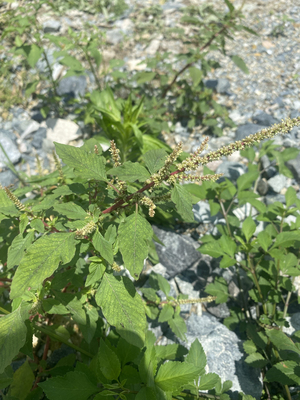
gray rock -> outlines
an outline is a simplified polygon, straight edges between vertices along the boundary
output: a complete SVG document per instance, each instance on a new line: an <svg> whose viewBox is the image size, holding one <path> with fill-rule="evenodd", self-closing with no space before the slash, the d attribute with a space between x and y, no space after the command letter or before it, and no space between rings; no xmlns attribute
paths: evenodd
<svg viewBox="0 0 300 400"><path fill-rule="evenodd" d="M276 193L280 193L282 189L286 186L287 182L287 178L283 175L282 174L278 174L268 180L268 184L271 190Z"/></svg>
<svg viewBox="0 0 300 400"><path fill-rule="evenodd" d="M76 98L80 96L84 96L87 84L86 77L83 75L79 76L72 76L65 78L62 79L59 83L57 90L58 95L61 96L65 95L69 97Z"/></svg>
<svg viewBox="0 0 300 400"><path fill-rule="evenodd" d="M44 33L57 32L59 32L61 27L61 25L59 21L51 19L52 20L48 20L43 23L43 29Z"/></svg>
<svg viewBox="0 0 300 400"><path fill-rule="evenodd" d="M262 175L264 178L269 179L276 175L277 173L276 167L271 166L276 164L276 161L271 163L267 155L263 155L260 160L262 165L262 169L266 169L265 170Z"/></svg>
<svg viewBox="0 0 300 400"><path fill-rule="evenodd" d="M154 232L157 236L164 244L163 246L155 242L156 250L161 264L166 267L168 276L168 278L172 278L179 273L192 266L200 260L201 255L196 249L196 247L199 247L198 243L191 238L185 235L181 236L173 232L158 228L157 226L153 226Z"/></svg>
<svg viewBox="0 0 300 400"><path fill-rule="evenodd" d="M259 125L266 126L270 126L274 124L276 124L280 121L275 118L271 115L266 113L267 112L260 111L256 113L255 113L252 118L253 122L257 123Z"/></svg>
<svg viewBox="0 0 300 400"><path fill-rule="evenodd" d="M289 170L293 173L294 179L298 182L296 183L300 184L300 152L295 159L289 160L285 163L285 164Z"/></svg>
<svg viewBox="0 0 300 400"><path fill-rule="evenodd" d="M265 178L261 179L260 179L257 186L257 190L259 194L265 196L268 191L268 187L269 189L268 183Z"/></svg>
<svg viewBox="0 0 300 400"><path fill-rule="evenodd" d="M4 149L9 159L13 164L17 164L20 160L21 158L21 154L17 147L10 137L6 136L8 135L2 131L1 133L0 131L0 142ZM3 152L1 148L0 149L0 168L4 168L8 162L8 160Z"/></svg>
<svg viewBox="0 0 300 400"><path fill-rule="evenodd" d="M281 194L276 194L278 195L268 195L263 198L264 202L267 206L274 203L275 202L282 202L280 203L285 204L286 202L285 196Z"/></svg>
<svg viewBox="0 0 300 400"><path fill-rule="evenodd" d="M296 118L300 116L300 111L298 110L293 110L290 115L290 118Z"/></svg>
<svg viewBox="0 0 300 400"><path fill-rule="evenodd" d="M227 178L232 181L236 181L239 177L240 176L247 172L248 168L243 164L237 162L225 161L223 163L219 165L216 171L217 174L221 173L225 174L217 181L219 182L224 181L226 177Z"/></svg>
<svg viewBox="0 0 300 400"><path fill-rule="evenodd" d="M8 186L17 182L18 180L18 179L14 173L10 170L6 170L8 171L1 172L0 175L0 183L3 187Z"/></svg>
<svg viewBox="0 0 300 400"><path fill-rule="evenodd" d="M236 131L236 135L235 136L236 140L241 140L245 138L245 137L258 132L265 128L266 128L266 126L256 125L258 124L247 123L247 124L239 126Z"/></svg>
<svg viewBox="0 0 300 400"><path fill-rule="evenodd" d="M31 141L32 146L36 149L41 149L42 147L43 141L46 137L47 133L47 129L45 128L40 128L34 133L32 143Z"/></svg>
<svg viewBox="0 0 300 400"><path fill-rule="evenodd" d="M214 90L221 94L226 94L230 88L230 83L227 79L223 78L218 78L220 79L209 79L204 82L205 86Z"/></svg>
<svg viewBox="0 0 300 400"><path fill-rule="evenodd" d="M254 397L259 400L262 392L262 383L260 379L260 371L249 366L244 362L245 354L241 352L242 346L242 342L235 333L231 331L214 317L204 312L203 315L199 316L192 314L186 323L187 327L187 332L186 336L188 341L188 348L197 337L206 354L207 360L208 372L212 372L216 373L220 376L222 381L229 380L233 381L232 392L241 391ZM234 393L232 398L237 398L238 393Z"/></svg>
<svg viewBox="0 0 300 400"><path fill-rule="evenodd" d="M203 224L212 223L216 224L223 217L221 213L219 213L215 214L217 215L211 216L210 210L210 206L207 201L202 200L197 203L197 204L193 205L193 210L195 221L196 221Z"/></svg>

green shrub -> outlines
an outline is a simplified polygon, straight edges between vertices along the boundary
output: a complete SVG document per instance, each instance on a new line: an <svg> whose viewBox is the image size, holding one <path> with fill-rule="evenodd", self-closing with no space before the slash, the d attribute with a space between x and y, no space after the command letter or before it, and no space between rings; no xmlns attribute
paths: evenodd
<svg viewBox="0 0 300 400"><path fill-rule="evenodd" d="M215 300L223 303L228 297L226 285L220 278L206 287L208 298L191 300L169 297L169 283L159 275L151 274L150 288L142 290L142 296L135 290L152 242L155 238L150 222L158 208L167 209L183 221L194 222L192 205L200 199L209 199L213 213L223 210L227 225L217 227L222 237L206 236L199 251L222 258L220 266L224 268L234 265L244 270L253 286L240 312L234 312L226 322L231 329L239 321L244 321L241 330L247 332L249 339L244 345L249 364L263 369L267 388L272 394L272 382L281 383L290 399L289 387L298 384L299 353L298 332L290 340L282 331L293 286L290 278L299 275L299 215L295 213L300 201L291 187L286 193L287 207L277 203L266 208L249 189L259 174L257 165L249 163L249 172L237 182L237 190L231 182L205 184L220 178L220 174L208 174L195 178L187 172L241 149L252 163L253 151L247 148L279 133L287 133L293 126L300 125L300 118L286 121L213 152L200 156L208 141L207 137L196 152L180 162L175 162L181 151L180 143L169 156L163 149L150 150L143 155L143 163L128 161L121 163L118 149L112 140L110 151L112 163L104 157L96 139L90 139L80 148L56 143L56 152L66 165L62 167L56 157L57 170L50 175L28 178L26 184L12 192L7 188L0 190L1 248L1 310L4 315L0 320L0 384L11 399L22 393L23 399L40 398L45 393L48 399L98 399L116 396L123 399L156 398L161 399L180 398L190 392L189 398L199 397L199 391L208 390L213 394L227 400L231 382L222 383L217 374L205 374L206 358L200 343L196 340L189 351L178 345L154 346L155 335L147 330L146 316L166 322L178 337L185 339L186 326L179 314L180 304ZM254 238L255 222L248 216L241 226L230 210L235 196L241 204L248 202L260 212L258 219L269 222L269 228ZM74 366L76 354L63 358L53 369L46 366L50 342L64 343L78 352L79 358ZM33 362L32 334L41 340L46 339L42 361L38 364ZM19 352L29 359L14 374L10 365ZM258 311L258 318L249 320L248 309L254 303ZM287 215L296 215L296 221L291 227L283 221ZM276 156L285 160L295 156L293 149ZM179 185L180 180L200 181L202 185ZM167 301L162 302L155 293L159 288L167 295ZM275 150L267 142L260 151L275 154ZM245 254L245 260L237 262L235 255L239 252ZM122 268L127 270L136 283L120 272ZM275 306L283 301L283 313ZM31 200L25 196L29 191L35 195Z"/></svg>

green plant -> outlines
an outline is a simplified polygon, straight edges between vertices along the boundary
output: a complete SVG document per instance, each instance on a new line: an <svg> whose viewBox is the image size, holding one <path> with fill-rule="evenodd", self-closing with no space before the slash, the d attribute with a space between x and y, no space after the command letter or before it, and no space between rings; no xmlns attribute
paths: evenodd
<svg viewBox="0 0 300 400"><path fill-rule="evenodd" d="M230 398L225 392L231 388L230 381L222 383L216 374L205 374L206 359L201 345L196 340L185 358L186 350L179 345L153 346L156 337L147 330L146 314L161 321L167 321L174 332L184 339L185 327L179 316L179 307L190 300L170 297L168 282L160 276L152 274L150 280L151 289L142 289L143 299L136 290L154 236L149 220L159 208L167 209L188 223L193 221L192 204L202 198L202 193L193 194L194 187L178 184L183 180L205 181L218 179L220 174L193 177L187 173L211 161L244 149L279 133L287 133L293 126L300 125L300 118L286 121L213 152L200 156L207 143L207 137L196 152L179 163L175 162L182 149L179 144L169 156L163 149L151 150L143 155L144 168L139 162L120 162L119 152L112 140L110 149L113 165L104 158L98 141L92 138L79 148L56 143L56 152L66 165L62 168L56 156L57 171L45 176L33 177L13 192L6 188L0 190L0 259L3 266L0 276L1 312L5 315L0 318L0 384L9 398L38 399L45 395L50 399L101 399L105 397L128 399L156 398L161 399L200 398L199 390L209 390L211 394L225 400ZM284 345L274 329L265 328L274 322L281 323L283 317L275 309L270 317L268 307L269 297L265 300L253 290L252 299L258 303L262 300L265 319L259 319L276 352L272 366L278 369L282 360L286 360L297 376L297 360L282 350L299 351L296 344L285 337ZM248 219L243 223L241 235L235 237L241 244L241 251L258 251L260 246L267 252L264 238L248 242L254 231L252 222ZM61 342L77 351L78 357L75 367L76 355L67 356L53 368L46 367L49 347ZM297 241L298 218L293 231L280 233L270 230L269 235L277 236L275 245L270 250L271 256L281 260L277 247L288 248ZM222 266L232 265L231 258L237 246L230 237L225 235L215 246L227 245ZM33 357L32 338L33 334L45 344L41 361ZM13 374L10 364L20 351L29 359ZM297 271L295 257L285 256L286 263L283 271L289 275ZM249 262L241 265L254 277L262 269ZM287 279L282 279L276 287L292 291ZM221 189L213 187L226 200L233 189L227 181L228 188L226 197ZM167 301L160 301L156 294L158 287L167 295ZM254 339L250 344L257 354L264 351ZM250 184L248 175L245 183L239 182L239 194ZM289 206L296 200L290 189L287 197ZM193 300L198 301L221 300L217 292L215 297ZM277 156L280 165L282 160L290 158L287 152ZM134 282L121 273L122 264ZM266 376L269 381L275 379L271 368ZM28 192L34 193L34 199L25 199ZM265 273L274 270L271 262ZM275 266L278 280L281 267ZM208 237L206 247L214 238ZM287 215L283 207L281 216ZM289 228L283 223L283 231ZM268 351L273 351L268 343Z"/></svg>

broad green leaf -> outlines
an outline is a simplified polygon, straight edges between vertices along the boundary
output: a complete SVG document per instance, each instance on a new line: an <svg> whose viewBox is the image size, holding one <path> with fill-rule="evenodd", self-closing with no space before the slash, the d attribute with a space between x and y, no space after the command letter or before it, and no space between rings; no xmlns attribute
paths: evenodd
<svg viewBox="0 0 300 400"><path fill-rule="evenodd" d="M27 330L25 324L21 315L21 311L20 307L11 313L0 318L0 375L4 371L7 366L11 363L13 359L18 353L20 348L22 348L25 343Z"/></svg>
<svg viewBox="0 0 300 400"><path fill-rule="evenodd" d="M75 294L70 293L66 293L55 291L55 296L68 310L72 315L73 318L75 322L79 324L84 325L86 324L86 314L84 310L83 311L83 306L81 302L77 297Z"/></svg>
<svg viewBox="0 0 300 400"><path fill-rule="evenodd" d="M236 264L236 260L235 259L230 257L226 255L224 255L220 263L220 268L229 268L229 267L234 265Z"/></svg>
<svg viewBox="0 0 300 400"><path fill-rule="evenodd" d="M195 366L191 363L183 362L170 361L162 365L161 365L155 378L155 382L162 390L167 391L173 391L179 389L184 385L187 384L197 378L200 370L200 368Z"/></svg>
<svg viewBox="0 0 300 400"><path fill-rule="evenodd" d="M118 342L116 351L119 358L122 364L122 367L128 363L129 362L133 361L140 353L140 348L129 343L124 339L121 336Z"/></svg>
<svg viewBox="0 0 300 400"><path fill-rule="evenodd" d="M149 222L139 214L135 212L126 218L124 223L121 223L118 230L119 246L126 267L134 279L138 279L143 268L144 262L148 255L149 242L153 235L153 231Z"/></svg>
<svg viewBox="0 0 300 400"><path fill-rule="evenodd" d="M53 205L54 210L70 219L76 219L76 220L80 219L84 219L88 215L86 211L80 206L72 202L67 202L69 203L57 204Z"/></svg>
<svg viewBox="0 0 300 400"><path fill-rule="evenodd" d="M34 68L35 65L41 56L43 51L43 48L40 47L35 44L31 44L33 45L25 45L21 47L24 52L26 55L27 61L31 68Z"/></svg>
<svg viewBox="0 0 300 400"><path fill-rule="evenodd" d="M227 284L224 278L220 277L216 277L214 283L211 283L206 286L205 291L209 294L217 297L215 301L216 303L217 304L226 302L228 298L228 289Z"/></svg>
<svg viewBox="0 0 300 400"><path fill-rule="evenodd" d="M185 189L183 185L177 184L175 184L172 190L171 195L171 199L175 204L177 212L178 212L183 219L184 222L194 222L194 215L192 209L193 204L192 203L192 199L190 193Z"/></svg>
<svg viewBox="0 0 300 400"><path fill-rule="evenodd" d="M176 316L172 319L167 321L171 329L175 335L179 338L184 341L186 341L186 337L185 334L187 331L187 329L186 324L182 317L178 316L180 315L174 315Z"/></svg>
<svg viewBox="0 0 300 400"><path fill-rule="evenodd" d="M217 258L221 256L224 256L225 254L224 250L222 249L217 240L216 240L205 243L197 250L202 254L207 254L211 256L212 257Z"/></svg>
<svg viewBox="0 0 300 400"><path fill-rule="evenodd" d="M10 295L11 299L21 296L30 288L32 289L36 288L58 268L61 261L64 264L70 261L73 257L75 253L75 247L76 243L75 238L75 233L55 233L47 236L43 236L37 240L33 245L31 245L22 259L13 279Z"/></svg>
<svg viewBox="0 0 300 400"><path fill-rule="evenodd" d="M95 334L97 327L97 321L99 317L98 310L89 303L87 302L84 307L84 309L86 312L86 321L85 325L79 325L81 331L87 343L91 343L92 340Z"/></svg>
<svg viewBox="0 0 300 400"><path fill-rule="evenodd" d="M198 85L202 79L203 78L203 74L202 70L196 67L190 67L188 70L194 86L198 86Z"/></svg>
<svg viewBox="0 0 300 400"><path fill-rule="evenodd" d="M30 226L38 232L40 233L44 233L45 231L45 227L41 219L37 218L34 219L30 222Z"/></svg>
<svg viewBox="0 0 300 400"><path fill-rule="evenodd" d="M267 365L269 361L263 357L260 353L255 352L255 353L250 354L247 358L246 356L245 362L250 365L254 368L258 368L260 369Z"/></svg>
<svg viewBox="0 0 300 400"><path fill-rule="evenodd" d="M286 202L286 207L289 207L296 203L297 197L296 192L294 188L291 185L287 190L285 194Z"/></svg>
<svg viewBox="0 0 300 400"><path fill-rule="evenodd" d="M110 380L117 380L119 376L121 371L121 367L120 362L117 356L114 351L109 348L106 344L102 338L100 341L100 345L97 358L98 367L102 373L105 377L106 378Z"/></svg>
<svg viewBox="0 0 300 400"><path fill-rule="evenodd" d="M167 279L162 276L163 275L157 274L156 273L157 282L160 289L161 290L163 291L166 296L169 294L170 290L170 285Z"/></svg>
<svg viewBox="0 0 300 400"><path fill-rule="evenodd" d="M274 365L267 371L265 379L269 382L279 382L283 385L300 385L300 381L299 364L294 361L286 360L278 363Z"/></svg>
<svg viewBox="0 0 300 400"><path fill-rule="evenodd" d="M156 74L155 72L142 72L137 74L137 81L136 81L139 85L144 83L149 82L154 79L154 78Z"/></svg>
<svg viewBox="0 0 300 400"><path fill-rule="evenodd" d="M14 266L18 266L24 254L24 252L32 243L34 239L35 235L33 231L30 231L23 239L23 234L20 234L15 237L11 245L8 250L7 269L10 269L14 267Z"/></svg>
<svg viewBox="0 0 300 400"><path fill-rule="evenodd" d="M12 383L11 383L9 391L9 395L19 400L25 400L30 392L34 381L35 377L29 364L28 361L24 361L26 362L19 368L17 370L14 374Z"/></svg>
<svg viewBox="0 0 300 400"><path fill-rule="evenodd" d="M155 173L156 172L161 168L164 166L166 157L167 155L166 151L163 149L155 149L149 151L142 156L146 166L151 174Z"/></svg>
<svg viewBox="0 0 300 400"><path fill-rule="evenodd" d="M59 143L54 142L58 156L61 158L64 163L70 167L75 169L79 173L82 178L87 179L92 179L104 181L106 180L105 165L105 158L94 153L89 153L84 150L83 149L68 145L64 145Z"/></svg>
<svg viewBox="0 0 300 400"><path fill-rule="evenodd" d="M13 376L14 372L10 364L9 366L5 368L4 372L0 374L0 389L4 389L8 386L9 386L13 379Z"/></svg>
<svg viewBox="0 0 300 400"><path fill-rule="evenodd" d="M81 72L83 69L83 68L79 60L78 60L74 57L70 55L66 55L65 57L59 60L59 63L68 67L74 70L77 70Z"/></svg>
<svg viewBox="0 0 300 400"><path fill-rule="evenodd" d="M188 355L186 356L185 361L191 363L196 367L197 367L201 369L205 368L207 361L205 353L202 346L199 341L198 339L195 339L193 343L191 345Z"/></svg>
<svg viewBox="0 0 300 400"><path fill-rule="evenodd" d="M109 264L113 264L114 258L112 244L104 238L98 230L94 233L92 241L95 248L105 260L107 260Z"/></svg>
<svg viewBox="0 0 300 400"><path fill-rule="evenodd" d="M157 400L157 398L156 393L154 388L150 387L143 387L137 394L135 397L135 400Z"/></svg>
<svg viewBox="0 0 300 400"><path fill-rule="evenodd" d="M169 304L165 304L162 309L159 316L158 321L159 322L161 323L164 322L171 320L174 314L174 308Z"/></svg>
<svg viewBox="0 0 300 400"><path fill-rule="evenodd" d="M141 359L139 365L139 374L144 383L149 387L154 387L154 376L156 372L157 366L156 354L155 349L156 351L156 346L148 344L142 358ZM147 341L147 334L146 336L146 343Z"/></svg>
<svg viewBox="0 0 300 400"><path fill-rule="evenodd" d="M299 241L299 231L295 231L291 232L285 231L287 232L282 232L277 235L275 242L271 249L275 248L280 246L285 247L293 246L295 241Z"/></svg>
<svg viewBox="0 0 300 400"><path fill-rule="evenodd" d="M51 378L44 382L38 384L43 390L46 394L49 400L86 400L92 395L98 392L99 388L93 383L92 383L84 372L71 371L66 374L67 375Z"/></svg>
<svg viewBox="0 0 300 400"><path fill-rule="evenodd" d="M237 66L237 67L241 69L244 73L249 74L249 70L247 66L243 60L243 59L236 55L234 55L230 57L232 60Z"/></svg>
<svg viewBox="0 0 300 400"><path fill-rule="evenodd" d="M102 61L102 56L100 52L95 48L90 48L89 51L94 59L98 68L99 68L100 65Z"/></svg>
<svg viewBox="0 0 300 400"><path fill-rule="evenodd" d="M157 359L169 360L173 360L176 358L180 347L179 346L181 345L175 344L171 344L167 345L159 345L155 346L156 354Z"/></svg>
<svg viewBox="0 0 300 400"><path fill-rule="evenodd" d="M92 262L89 266L89 273L88 275L85 283L85 287L95 284L95 283L100 281L106 269L105 265L101 263Z"/></svg>
<svg viewBox="0 0 300 400"><path fill-rule="evenodd" d="M140 296L136 291L131 281L126 277L118 277L108 273L104 273L103 277L95 298L97 303L102 309L104 316L110 325L115 326L119 334L130 343L141 348L144 343L145 335L146 319L143 302Z"/></svg>
<svg viewBox="0 0 300 400"><path fill-rule="evenodd" d="M3 214L10 216L15 216L20 214L19 210L18 210L13 202L9 198L4 190L0 188L0 212ZM1 152L1 147L0 149L0 154Z"/></svg>
<svg viewBox="0 0 300 400"><path fill-rule="evenodd" d="M223 235L218 241L218 243L221 249L231 257L233 258L235 254L237 246L235 242L231 237Z"/></svg>
<svg viewBox="0 0 300 400"><path fill-rule="evenodd" d="M269 247L272 243L272 239L270 235L265 231L261 231L257 236L257 238L258 242L263 249L267 252Z"/></svg>
<svg viewBox="0 0 300 400"><path fill-rule="evenodd" d="M280 261L280 268L283 274L293 276L299 276L300 274L300 272L298 264L298 260L296 256L292 253L288 253L287 255L284 255Z"/></svg>
<svg viewBox="0 0 300 400"><path fill-rule="evenodd" d="M247 340L243 343L243 347L246 353L249 354L255 353L257 350L257 349L253 341L251 340Z"/></svg>
<svg viewBox="0 0 300 400"><path fill-rule="evenodd" d="M212 390L218 382L220 378L219 377L216 373L208 373L200 377L200 383L199 390Z"/></svg>
<svg viewBox="0 0 300 400"><path fill-rule="evenodd" d="M252 172L248 172L240 176L239 177L237 180L238 192L243 191L243 190L251 188L252 184L254 184L255 181L259 175L259 171L250 171Z"/></svg>
<svg viewBox="0 0 300 400"><path fill-rule="evenodd" d="M150 175L146 168L137 162L134 163L130 161L128 161L123 164L115 168L109 170L107 173L111 175L116 176L120 179L123 180L130 182L139 181L144 181L150 177Z"/></svg>
<svg viewBox="0 0 300 400"><path fill-rule="evenodd" d="M266 330L266 333L272 343L280 350L288 350L293 351L299 354L300 354L300 351L292 340L286 334L279 330L273 329L271 330Z"/></svg>
<svg viewBox="0 0 300 400"><path fill-rule="evenodd" d="M256 225L251 216L248 216L244 221L242 225L242 231L244 234L246 238L246 240L248 243L250 239L254 233L256 229Z"/></svg>

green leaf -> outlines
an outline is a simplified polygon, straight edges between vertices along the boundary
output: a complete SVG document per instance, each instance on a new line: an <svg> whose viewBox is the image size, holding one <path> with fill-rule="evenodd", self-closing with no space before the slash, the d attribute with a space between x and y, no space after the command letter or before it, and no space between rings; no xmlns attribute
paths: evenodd
<svg viewBox="0 0 300 400"><path fill-rule="evenodd" d="M110 380L117 380L119 376L121 371L121 367L120 362L117 356L114 351L109 348L106 344L102 338L100 341L100 346L99 348L97 360L98 366L105 377Z"/></svg>
<svg viewBox="0 0 300 400"><path fill-rule="evenodd" d="M54 210L70 219L77 219L75 220L84 219L88 215L86 211L80 206L72 202L67 202L69 203L57 204L53 205Z"/></svg>
<svg viewBox="0 0 300 400"><path fill-rule="evenodd" d="M203 74L202 70L196 67L190 67L188 70L194 86L198 86L198 85L202 79L203 78Z"/></svg>
<svg viewBox="0 0 300 400"><path fill-rule="evenodd" d="M74 70L83 71L84 69L81 64L79 60L78 60L74 57L70 55L66 55L65 57L59 60L59 63L68 67Z"/></svg>
<svg viewBox="0 0 300 400"><path fill-rule="evenodd" d="M27 360L26 360L24 364L19 368L17 370L14 374L12 383L11 383L9 391L9 395L19 400L25 400L27 396L30 392L32 387L32 383L34 382L35 377L29 364Z"/></svg>
<svg viewBox="0 0 300 400"><path fill-rule="evenodd" d="M44 236L40 238L32 245L31 245L22 259L13 279L10 297L12 299L23 295L29 288L34 289L38 287L47 277L51 276L58 267L60 262L64 264L68 263L73 257L75 253L75 247L76 243L75 238L75 233L56 233L48 236Z"/></svg>
<svg viewBox="0 0 300 400"><path fill-rule="evenodd" d="M161 365L155 378L155 382L158 387L165 391L174 391L180 389L183 385L187 384L197 378L199 373L200 369L192 364L185 362L180 362L170 361L162 365Z"/></svg>
<svg viewBox="0 0 300 400"><path fill-rule="evenodd" d="M291 185L287 190L285 194L286 203L286 207L289 207L296 203L297 197L296 192L294 188Z"/></svg>
<svg viewBox="0 0 300 400"><path fill-rule="evenodd" d="M167 321L171 329L175 335L179 338L184 341L186 341L186 337L185 334L187 331L187 329L186 324L182 317L178 316L180 315L174 315L176 316L172 319Z"/></svg>
<svg viewBox="0 0 300 400"><path fill-rule="evenodd" d="M54 291L55 295L56 298L65 306L72 315L73 318L75 322L79 324L84 325L86 324L86 314L84 310L83 311L83 306L80 300L78 299L76 294Z"/></svg>
<svg viewBox="0 0 300 400"><path fill-rule="evenodd" d="M146 166L151 174L155 173L156 172L161 168L164 166L166 157L167 155L166 151L163 149L155 149L149 151L142 156Z"/></svg>
<svg viewBox="0 0 300 400"><path fill-rule="evenodd" d="M51 378L44 382L38 384L43 390L46 394L49 400L86 400L92 395L99 391L98 386L91 382L85 373L76 371L72 371L65 374L67 375Z"/></svg>
<svg viewBox="0 0 300 400"><path fill-rule="evenodd" d="M280 350L290 350L300 354L300 351L292 340L285 334L281 331L279 330L274 329L270 330L266 330L266 333L272 343Z"/></svg>
<svg viewBox="0 0 300 400"><path fill-rule="evenodd" d="M147 339L148 334L147 336L146 334L146 351L145 351L143 356L140 361L139 366L139 374L144 383L148 386L153 387L154 387L154 376L156 372L157 366L156 354L155 349L156 351L156 346L152 345L149 345L149 341Z"/></svg>
<svg viewBox="0 0 300 400"><path fill-rule="evenodd" d="M26 55L28 64L32 67L30 68L34 68L35 65L40 58L43 52L43 48L36 46L38 45L33 44L31 45L25 45L21 47Z"/></svg>
<svg viewBox="0 0 300 400"><path fill-rule="evenodd" d="M263 357L260 353L255 352L255 353L250 354L247 358L246 356L245 362L251 366L251 367L260 369L267 365L269 361Z"/></svg>
<svg viewBox="0 0 300 400"><path fill-rule="evenodd" d="M83 149L68 145L64 145L59 143L54 142L57 154L61 158L64 163L70 167L75 169L79 173L82 178L87 179L93 179L97 180L106 181L105 164L106 162L104 157L96 155L95 153L89 153L84 150Z"/></svg>
<svg viewBox="0 0 300 400"><path fill-rule="evenodd" d="M114 259L114 255L113 251L112 244L104 238L98 230L94 233L92 241L95 248L105 260L107 260L109 264L113 264Z"/></svg>
<svg viewBox="0 0 300 400"><path fill-rule="evenodd" d="M138 347L131 344L121 337L120 338L117 345L117 354L122 364L122 367L127 364L127 363L132 361L139 355L141 350Z"/></svg>
<svg viewBox="0 0 300 400"><path fill-rule="evenodd" d="M177 184L175 184L172 190L171 195L171 199L175 204L177 212L178 212L185 222L194 222L194 215L192 209L193 204L192 203L192 198L189 192L185 189L183 185Z"/></svg>
<svg viewBox="0 0 300 400"><path fill-rule="evenodd" d="M214 258L217 258L221 256L224 256L225 254L224 250L222 249L217 240L214 240L207 243L205 243L197 250L202 254L207 254Z"/></svg>
<svg viewBox="0 0 300 400"><path fill-rule="evenodd" d="M19 210L18 210L13 202L9 198L4 190L0 188L0 212L6 215L11 216L15 216L20 214Z"/></svg>
<svg viewBox="0 0 300 400"><path fill-rule="evenodd" d="M126 277L118 277L108 273L104 273L103 277L95 298L97 303L102 309L104 316L110 325L115 326L119 334L130 343L141 348L144 343L145 336L146 318L144 308L144 304L140 296L136 291L131 281Z"/></svg>
<svg viewBox="0 0 300 400"><path fill-rule="evenodd" d="M251 171L239 176L239 178L237 180L238 191L240 192L246 189L252 188L251 187L252 185L259 175L259 171Z"/></svg>
<svg viewBox="0 0 300 400"><path fill-rule="evenodd" d="M144 181L150 177L150 175L146 168L137 162L134 163L130 161L128 161L123 164L115 168L110 169L107 173L111 175L116 176L120 179L123 180L130 182L139 181Z"/></svg>
<svg viewBox="0 0 300 400"><path fill-rule="evenodd" d="M45 229L45 227L42 220L38 218L33 219L30 223L30 226L38 232L40 233L44 233Z"/></svg>
<svg viewBox="0 0 300 400"><path fill-rule="evenodd" d="M261 231L257 236L257 238L258 242L263 249L267 252L269 247L272 243L272 239L270 235L265 231Z"/></svg>
<svg viewBox="0 0 300 400"><path fill-rule="evenodd" d="M136 74L137 78L136 82L140 85L141 84L148 82L149 82L154 79L154 78L156 74L155 72L143 72Z"/></svg>
<svg viewBox="0 0 300 400"><path fill-rule="evenodd" d="M137 394L135 398L135 400L156 400L157 398L156 393L154 389L155 388L149 387L143 387Z"/></svg>
<svg viewBox="0 0 300 400"><path fill-rule="evenodd" d="M21 315L21 311L20 307L11 313L0 318L0 374L2 374L6 367L11 363L13 359L18 353L20 348L22 348L25 343L26 339L26 333L27 331L26 326Z"/></svg>
<svg viewBox="0 0 300 400"><path fill-rule="evenodd" d="M248 354L250 354L255 353L257 349L256 346L252 340L246 340L243 344L244 351Z"/></svg>
<svg viewBox="0 0 300 400"><path fill-rule="evenodd" d="M86 321L85 325L83 325L79 324L80 329L87 343L91 343L92 340L95 334L97 327L97 321L99 317L98 310L89 303L85 303L84 309L86 312Z"/></svg>
<svg viewBox="0 0 300 400"><path fill-rule="evenodd" d="M92 262L89 266L89 273L86 280L85 285L85 287L92 285L101 280L104 273L106 269L105 265L101 263L96 263Z"/></svg>
<svg viewBox="0 0 300 400"><path fill-rule="evenodd" d="M285 360L278 363L274 365L267 371L266 376L266 380L269 382L279 382L283 385L300 385L300 377L299 364L294 361Z"/></svg>
<svg viewBox="0 0 300 400"><path fill-rule="evenodd" d="M134 279L138 279L143 268L144 262L148 255L149 242L153 235L153 231L149 222L139 214L135 212L135 213L127 217L124 223L121 223L118 230L119 246L126 267L134 278Z"/></svg>
<svg viewBox="0 0 300 400"><path fill-rule="evenodd" d="M228 289L227 284L224 278L220 277L216 277L214 283L211 283L206 286L205 291L206 292L211 295L216 296L216 301L215 299L216 304L223 303L227 302L228 296Z"/></svg>
<svg viewBox="0 0 300 400"><path fill-rule="evenodd" d="M230 12L234 11L235 8L234 7L232 3L230 3L232 2L228 0L224 0L224 1L228 7Z"/></svg>
<svg viewBox="0 0 300 400"><path fill-rule="evenodd" d="M282 232L277 235L276 240L274 244L271 249L271 250L275 248L280 246L285 247L293 246L295 241L299 241L299 232L297 231L290 232L286 231L288 232Z"/></svg>
<svg viewBox="0 0 300 400"><path fill-rule="evenodd" d="M199 390L212 390L218 382L220 378L219 377L216 373L210 373L203 375L200 379L200 383Z"/></svg>
<svg viewBox="0 0 300 400"><path fill-rule="evenodd" d="M34 239L35 235L33 231L28 233L23 239L23 234L21 234L21 233L15 237L11 245L8 250L7 269L10 269L19 264L24 254L24 252L32 243Z"/></svg>
<svg viewBox="0 0 300 400"><path fill-rule="evenodd" d="M159 289L163 291L163 293L167 296L169 294L170 290L170 285L167 279L162 276L163 275L157 274L156 273L157 282L159 286Z"/></svg>
<svg viewBox="0 0 300 400"><path fill-rule="evenodd" d="M234 55L230 57L232 60L237 66L237 67L241 69L244 73L249 74L249 70L247 66L243 60L243 59L236 55Z"/></svg>
<svg viewBox="0 0 300 400"><path fill-rule="evenodd" d="M6 367L3 373L0 374L0 389L4 389L8 386L9 386L13 379L13 376L14 372L11 366L12 365L10 365Z"/></svg>
<svg viewBox="0 0 300 400"><path fill-rule="evenodd" d="M174 312L174 308L169 304L165 304L162 309L159 316L158 321L160 323L168 321L173 318Z"/></svg>
<svg viewBox="0 0 300 400"><path fill-rule="evenodd" d="M100 52L95 48L90 48L89 51L94 59L98 68L99 68L100 65L102 61L102 56Z"/></svg>
<svg viewBox="0 0 300 400"><path fill-rule="evenodd" d="M205 353L202 346L199 341L198 339L195 339L193 343L192 343L188 354L185 359L185 361L190 363L202 370L203 369L205 368L207 361Z"/></svg>
<svg viewBox="0 0 300 400"><path fill-rule="evenodd" d="M246 241L249 242L249 240L252 236L254 233L256 229L256 225L251 216L248 216L244 221L242 225L242 231L244 234L246 238Z"/></svg>

